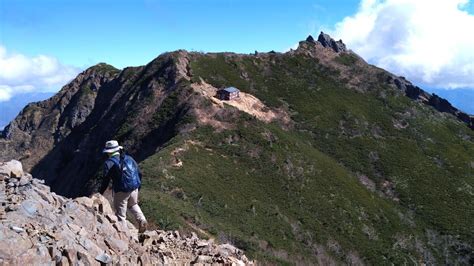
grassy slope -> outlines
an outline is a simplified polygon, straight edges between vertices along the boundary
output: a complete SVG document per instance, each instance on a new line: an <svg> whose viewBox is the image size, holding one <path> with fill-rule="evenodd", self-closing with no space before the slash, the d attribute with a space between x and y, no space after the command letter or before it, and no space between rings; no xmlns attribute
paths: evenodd
<svg viewBox="0 0 474 266"><path fill-rule="evenodd" d="M266 125L243 114L238 121L238 128L217 134L208 128L200 128L191 135L176 137L170 145L142 163L146 178L143 194L145 211L164 227L185 227L190 222L221 238L229 239L259 259L295 262L300 256L312 261L315 251L322 246L334 257L342 261L348 261L351 253L357 254L364 260L373 264L383 262L402 263L427 260L430 251L436 260L441 260L443 252L439 245L435 249L427 243L425 230L429 228L472 244L474 221L473 198L474 174L470 164L474 157L474 146L472 142L474 135L466 126L452 119L439 118L439 113L411 101L389 88L377 87L364 94L347 89L337 81L338 73L321 66L316 60L299 56L274 55L273 62L252 57L232 59L219 55L215 57L202 56L192 62L193 74L216 86L235 86L258 97L271 107L287 106L297 124L295 129L286 132L274 124ZM356 173L368 175L381 191L385 180L393 183L400 204L369 191L357 182ZM201 145L191 145L189 149L178 156L185 165L180 168L170 167L172 149L183 146L186 139L200 140ZM394 119L410 124L406 129L396 129L393 125ZM354 60L338 60L344 64L351 64ZM241 71L247 72L248 80L242 78ZM289 253L287 258L282 249Z"/></svg>

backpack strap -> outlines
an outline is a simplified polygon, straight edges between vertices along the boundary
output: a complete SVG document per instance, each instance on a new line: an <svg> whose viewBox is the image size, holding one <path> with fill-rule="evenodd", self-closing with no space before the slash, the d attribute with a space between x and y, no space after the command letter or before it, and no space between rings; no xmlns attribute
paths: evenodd
<svg viewBox="0 0 474 266"><path fill-rule="evenodd" d="M108 160L112 161L119 169L119 170L122 176L123 172L123 161L121 157L119 158L118 158L115 156L111 157Z"/></svg>
<svg viewBox="0 0 474 266"><path fill-rule="evenodd" d="M114 156L107 159L107 160L111 161L116 165L120 167L120 163L121 164L119 159L117 158L115 157L117 156Z"/></svg>

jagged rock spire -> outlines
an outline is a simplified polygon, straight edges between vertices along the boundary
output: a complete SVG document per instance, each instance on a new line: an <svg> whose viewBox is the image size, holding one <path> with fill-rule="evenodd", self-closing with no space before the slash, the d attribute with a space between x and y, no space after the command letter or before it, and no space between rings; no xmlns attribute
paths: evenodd
<svg viewBox="0 0 474 266"><path fill-rule="evenodd" d="M305 47L305 45L310 44L321 44L322 46L330 49L337 53L343 52L347 51L346 45L341 41L343 40L335 41L330 35L323 33L325 32L321 32L318 37L317 41L314 39L312 35L309 35L306 39L306 40L300 42L300 47Z"/></svg>
<svg viewBox="0 0 474 266"><path fill-rule="evenodd" d="M338 53L347 51L346 45L341 41L343 40L336 41L333 39L327 34L321 31L321 32L318 38L318 42L322 44L325 47L331 48L333 50Z"/></svg>

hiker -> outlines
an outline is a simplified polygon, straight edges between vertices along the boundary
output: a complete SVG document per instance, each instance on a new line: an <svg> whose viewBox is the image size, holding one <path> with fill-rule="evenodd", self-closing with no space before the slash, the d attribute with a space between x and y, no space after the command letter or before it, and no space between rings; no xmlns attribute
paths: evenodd
<svg viewBox="0 0 474 266"><path fill-rule="evenodd" d="M99 191L102 195L106 190L112 178L113 200L114 208L119 221L126 222L126 213L128 207L139 224L139 233L146 231L147 221L141 209L138 204L138 192L141 186L141 178L142 176L137 164L133 158L125 153L122 146L120 146L116 140L111 140L106 142L105 147L103 151L108 157L104 165L103 179Z"/></svg>

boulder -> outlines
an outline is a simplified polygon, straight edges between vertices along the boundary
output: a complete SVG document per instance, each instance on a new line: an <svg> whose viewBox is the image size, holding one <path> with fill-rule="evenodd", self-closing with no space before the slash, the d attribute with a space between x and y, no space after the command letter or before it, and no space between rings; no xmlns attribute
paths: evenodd
<svg viewBox="0 0 474 266"><path fill-rule="evenodd" d="M196 263L209 264L213 262L213 258L211 256L205 255L199 255L193 263Z"/></svg>
<svg viewBox="0 0 474 266"><path fill-rule="evenodd" d="M112 259L108 254L104 253L101 254L96 256L95 259L100 262L106 264L112 263Z"/></svg>
<svg viewBox="0 0 474 266"><path fill-rule="evenodd" d="M4 176L16 178L20 178L24 175L23 168L21 162L20 162L16 160L11 160L11 161L4 163L0 163L0 175L4 175Z"/></svg>

